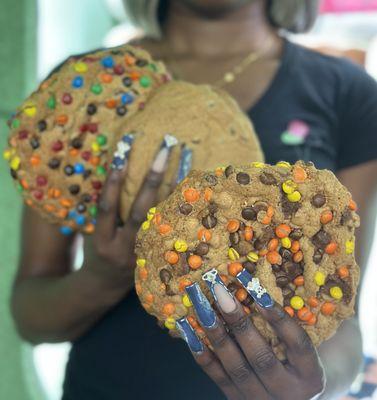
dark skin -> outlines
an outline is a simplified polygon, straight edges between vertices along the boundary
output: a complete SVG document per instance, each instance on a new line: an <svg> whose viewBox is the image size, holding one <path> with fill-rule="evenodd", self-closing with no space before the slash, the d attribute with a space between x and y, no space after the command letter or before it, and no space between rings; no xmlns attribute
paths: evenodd
<svg viewBox="0 0 377 400"><path fill-rule="evenodd" d="M135 202L133 219L120 228L115 226L119 195L119 187L122 178L110 175L104 190L101 211L94 238L85 240L85 256L83 269L73 272L72 258L77 238L65 238L52 226L45 222L31 210L25 208L23 222L22 255L13 293L12 309L20 334L31 343L56 342L76 339L92 327L104 314L127 294L133 285L133 247L137 222L153 204L154 188L147 187L149 195L143 195L143 200ZM197 83L213 83L252 51L264 51L263 57L251 66L233 83L225 88L238 100L243 109L247 110L259 99L269 85L280 63L282 41L267 20L264 0L172 0L162 40L143 39L139 43L148 49L154 56L165 60L171 69L187 80ZM317 354L301 328L286 318L278 308L269 311L261 310L262 316L273 325L276 331L293 349L291 367L284 365L274 370L273 379L267 380L260 376L261 370L255 362L257 343L267 352L271 352L250 323L236 338L241 348L230 345L224 350L217 346L214 352L207 350L195 359L230 399L271 398L271 394L278 393L275 398L292 398L292 385L301 398L308 398L322 389L322 362L327 382L326 391L322 398L329 398L344 391L353 380L361 363L361 341L359 328L355 321L348 321L342 324L334 337L321 345ZM372 212L376 190L377 162L373 161L337 172L338 177L352 192L364 223L358 233L357 257L365 265L371 241L370 229L374 221L366 215L376 215ZM240 356L249 373L241 377L232 371L236 358ZM238 316L222 316L228 325L237 324L232 318L242 318ZM222 341L234 341L222 332ZM263 43L271 43L268 49L263 49ZM303 349L303 354L296 355L297 349ZM251 346L245 345L246 341L253 341ZM255 397L255 391L264 395Z"/></svg>

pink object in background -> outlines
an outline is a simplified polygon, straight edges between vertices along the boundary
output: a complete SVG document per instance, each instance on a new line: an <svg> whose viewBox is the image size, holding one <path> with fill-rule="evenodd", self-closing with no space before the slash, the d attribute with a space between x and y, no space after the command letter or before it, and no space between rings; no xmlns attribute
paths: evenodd
<svg viewBox="0 0 377 400"><path fill-rule="evenodd" d="M377 0L322 0L320 7L320 13L337 13L349 12L372 11L377 11Z"/></svg>

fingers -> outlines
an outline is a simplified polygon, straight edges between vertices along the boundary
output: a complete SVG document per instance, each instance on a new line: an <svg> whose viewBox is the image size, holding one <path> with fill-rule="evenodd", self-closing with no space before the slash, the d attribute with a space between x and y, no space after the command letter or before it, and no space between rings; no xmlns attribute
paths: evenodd
<svg viewBox="0 0 377 400"><path fill-rule="evenodd" d="M125 225L130 228L137 230L141 224L145 219L148 210L155 204L158 190L160 186L169 161L169 158L172 147L177 144L177 140L172 136L166 135L162 144L159 150L138 194L134 201L130 212L130 216Z"/></svg>

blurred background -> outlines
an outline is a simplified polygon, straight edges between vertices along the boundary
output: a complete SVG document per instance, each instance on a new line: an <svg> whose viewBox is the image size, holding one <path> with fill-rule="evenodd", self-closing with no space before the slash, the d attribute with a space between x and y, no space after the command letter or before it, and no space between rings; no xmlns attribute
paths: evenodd
<svg viewBox="0 0 377 400"><path fill-rule="evenodd" d="M120 0L0 0L0 147L4 148L7 135L6 119L24 97L30 93L52 68L71 54L80 53L101 47L107 47L122 44L139 33L128 21ZM0 400L59 400L61 395L61 384L70 344L43 345L33 348L19 340L14 330L8 310L10 287L18 256L18 246L20 199L13 187L5 162L0 163L0 244L2 248L0 263ZM347 57L362 65L377 79L377 0L322 0L321 13L313 30L309 34L293 36L292 39L323 52ZM377 276L376 263L371 261L377 259L377 240L375 240L363 289L361 304L361 320L365 353L377 357L377 292L374 287Z"/></svg>

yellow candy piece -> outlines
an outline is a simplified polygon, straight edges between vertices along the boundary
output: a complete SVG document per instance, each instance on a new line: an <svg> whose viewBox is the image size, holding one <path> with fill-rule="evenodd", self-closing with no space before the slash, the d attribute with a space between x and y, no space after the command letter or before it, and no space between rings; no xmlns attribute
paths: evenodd
<svg viewBox="0 0 377 400"><path fill-rule="evenodd" d="M87 72L88 68L87 64L83 62L79 62L74 64L74 70L79 73L83 73Z"/></svg>
<svg viewBox="0 0 377 400"><path fill-rule="evenodd" d="M156 207L153 207L149 209L147 215L147 220L150 221L154 218L154 216L156 213Z"/></svg>
<svg viewBox="0 0 377 400"><path fill-rule="evenodd" d="M281 239L281 243L282 247L287 248L287 249L291 248L291 240L287 237Z"/></svg>
<svg viewBox="0 0 377 400"><path fill-rule="evenodd" d="M187 294L182 297L182 302L184 306L188 308L192 306L192 303L188 295Z"/></svg>
<svg viewBox="0 0 377 400"><path fill-rule="evenodd" d="M304 300L299 296L293 296L290 301L290 304L292 308L296 310L300 310L304 305Z"/></svg>
<svg viewBox="0 0 377 400"><path fill-rule="evenodd" d="M149 229L150 227L150 221L144 221L141 226L142 230L145 231Z"/></svg>
<svg viewBox="0 0 377 400"><path fill-rule="evenodd" d="M176 329L176 322L174 318L170 317L168 317L165 321L164 325L166 325L164 326L170 330L172 330Z"/></svg>
<svg viewBox="0 0 377 400"><path fill-rule="evenodd" d="M297 185L294 181L290 180L286 180L288 181L283 182L282 187L283 192L287 194L291 194L297 189Z"/></svg>
<svg viewBox="0 0 377 400"><path fill-rule="evenodd" d="M342 289L340 287L336 286L330 288L330 294L334 299L338 300L342 299L343 295Z"/></svg>
<svg viewBox="0 0 377 400"><path fill-rule="evenodd" d="M3 158L7 161L9 161L13 155L14 155L15 151L14 149L8 149L4 150L3 154Z"/></svg>
<svg viewBox="0 0 377 400"><path fill-rule="evenodd" d="M319 271L317 271L314 276L314 280L317 285L319 286L323 286L325 283L325 274Z"/></svg>
<svg viewBox="0 0 377 400"><path fill-rule="evenodd" d="M265 164L261 162L252 162L251 165L252 167L259 168L264 168Z"/></svg>
<svg viewBox="0 0 377 400"><path fill-rule="evenodd" d="M188 247L187 243L183 240L181 240L179 239L175 241L174 246L174 247L177 252L183 252L187 251Z"/></svg>
<svg viewBox="0 0 377 400"><path fill-rule="evenodd" d="M239 259L240 257L239 253L233 248L229 248L228 251L228 257L233 261L235 261Z"/></svg>
<svg viewBox="0 0 377 400"><path fill-rule="evenodd" d="M11 159L9 164L11 169L14 170L18 170L20 166L21 162L21 159L20 158L16 156Z"/></svg>
<svg viewBox="0 0 377 400"><path fill-rule="evenodd" d="M294 193L287 194L287 199L291 202L297 202L301 200L301 193L297 191L292 192Z"/></svg>
<svg viewBox="0 0 377 400"><path fill-rule="evenodd" d="M34 117L37 112L37 108L33 105L29 105L25 107L23 111L25 115L27 115L29 117Z"/></svg>
<svg viewBox="0 0 377 400"><path fill-rule="evenodd" d="M92 150L97 153L101 151L101 147L100 146L97 142L93 142L91 145Z"/></svg>
<svg viewBox="0 0 377 400"><path fill-rule="evenodd" d="M276 166L286 168L288 169L291 168L291 164L289 162L283 161L279 161L281 162L276 163Z"/></svg>
<svg viewBox="0 0 377 400"><path fill-rule="evenodd" d="M259 258L258 254L254 252L249 252L246 257L247 257L248 260L252 262L257 262Z"/></svg>
<svg viewBox="0 0 377 400"><path fill-rule="evenodd" d="M144 259L137 259L136 262L137 266L140 267L145 267L146 263L146 260Z"/></svg>
<svg viewBox="0 0 377 400"><path fill-rule="evenodd" d="M352 254L354 252L355 246L355 242L352 240L347 240L345 244L345 248L346 254Z"/></svg>

